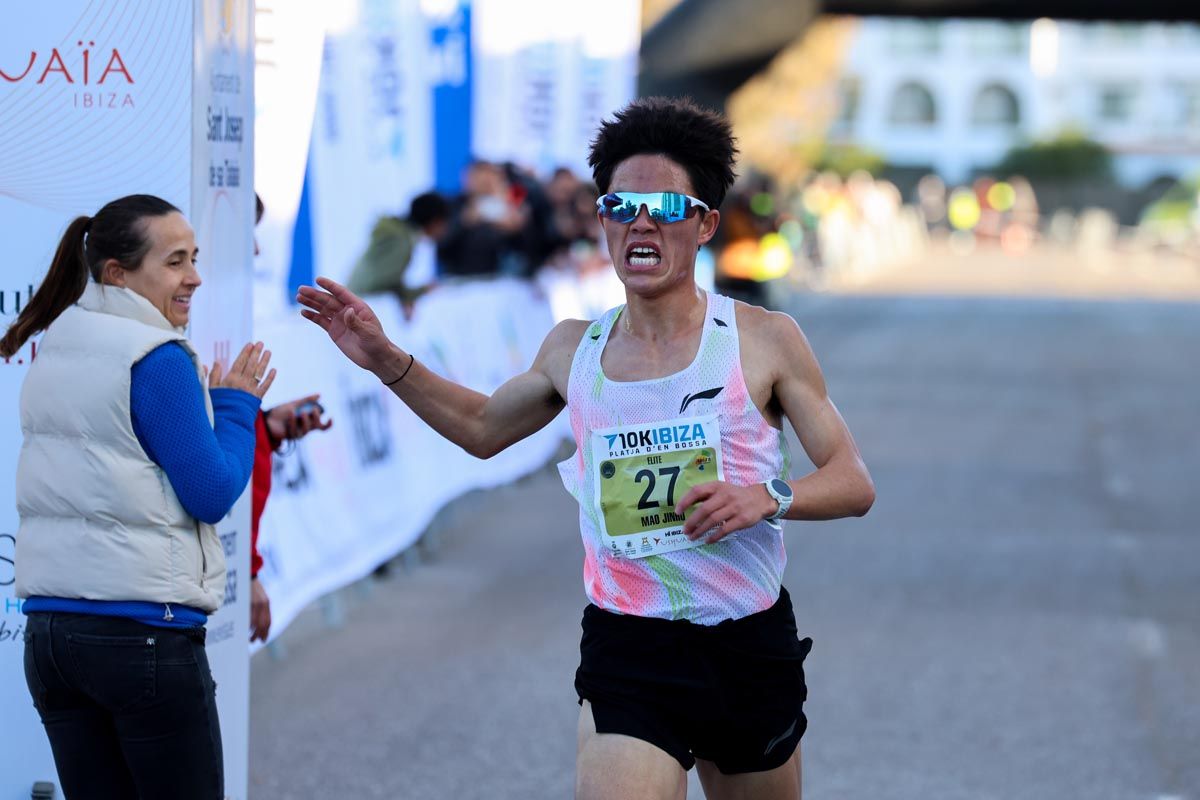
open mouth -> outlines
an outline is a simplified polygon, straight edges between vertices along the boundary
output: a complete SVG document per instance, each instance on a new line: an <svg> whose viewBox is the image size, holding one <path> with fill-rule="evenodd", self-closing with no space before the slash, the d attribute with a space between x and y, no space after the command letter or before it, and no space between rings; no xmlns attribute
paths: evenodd
<svg viewBox="0 0 1200 800"><path fill-rule="evenodd" d="M657 247L652 244L632 244L627 250L626 257L627 264L634 269L644 269L656 267L661 263L661 255Z"/></svg>
<svg viewBox="0 0 1200 800"><path fill-rule="evenodd" d="M191 295L176 296L172 297L172 301L175 306L184 310L190 309Z"/></svg>

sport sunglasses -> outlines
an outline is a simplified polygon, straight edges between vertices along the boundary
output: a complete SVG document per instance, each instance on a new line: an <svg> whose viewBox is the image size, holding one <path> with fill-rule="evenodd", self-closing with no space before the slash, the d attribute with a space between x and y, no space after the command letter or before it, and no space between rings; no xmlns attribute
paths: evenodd
<svg viewBox="0 0 1200 800"><path fill-rule="evenodd" d="M700 210L709 211L709 206L697 198L684 194L672 192L653 192L649 193L627 192L612 192L597 198L596 205L602 217L616 222L626 224L634 220L645 205L652 220L661 223L674 223L690 218Z"/></svg>

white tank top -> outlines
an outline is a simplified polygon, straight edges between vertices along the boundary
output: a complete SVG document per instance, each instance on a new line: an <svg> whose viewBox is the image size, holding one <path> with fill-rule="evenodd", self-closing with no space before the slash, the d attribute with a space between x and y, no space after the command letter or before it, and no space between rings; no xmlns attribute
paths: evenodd
<svg viewBox="0 0 1200 800"><path fill-rule="evenodd" d="M678 532L683 521L670 510L690 485L715 478L719 469L725 481L737 485L754 485L775 477L787 479L790 462L784 433L768 424L753 402L743 377L734 300L708 292L705 324L695 360L683 370L665 377L638 381L611 381L602 373L601 356L624 306L609 310L587 330L575 354L569 379L567 406L578 451L558 466L565 486L580 504L580 526L585 553L584 588L593 605L613 612L711 625L766 610L778 600L786 555L779 526L764 521L715 543L692 547Z"/></svg>

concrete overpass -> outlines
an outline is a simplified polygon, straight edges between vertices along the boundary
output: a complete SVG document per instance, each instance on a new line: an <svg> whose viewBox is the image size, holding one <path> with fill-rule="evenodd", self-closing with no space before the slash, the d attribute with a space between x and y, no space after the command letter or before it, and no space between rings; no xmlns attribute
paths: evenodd
<svg viewBox="0 0 1200 800"><path fill-rule="evenodd" d="M1175 0L1088 0L851 0L683 0L642 36L639 94L647 94L689 95L708 106L723 107L727 97L747 80L766 66L779 51L798 38L818 14L1025 19L1048 17L1059 19L1128 21L1194 21L1200 18L1200 7Z"/></svg>

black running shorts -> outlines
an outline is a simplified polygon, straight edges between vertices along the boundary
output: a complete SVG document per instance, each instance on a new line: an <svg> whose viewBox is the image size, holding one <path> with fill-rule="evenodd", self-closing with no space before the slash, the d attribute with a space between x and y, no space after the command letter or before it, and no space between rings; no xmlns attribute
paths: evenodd
<svg viewBox="0 0 1200 800"><path fill-rule="evenodd" d="M789 594L783 589L777 603L765 611L712 626L616 614L588 605L582 618L581 661L574 684L580 701L589 700L597 732L627 735L649 742L675 758L686 771L700 758L714 762L723 774L767 771L785 764L808 726L802 707L807 695L802 664L812 645L811 638L799 639Z"/></svg>

